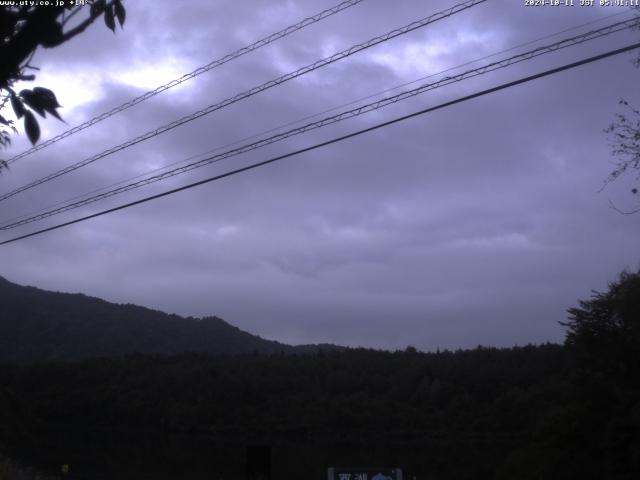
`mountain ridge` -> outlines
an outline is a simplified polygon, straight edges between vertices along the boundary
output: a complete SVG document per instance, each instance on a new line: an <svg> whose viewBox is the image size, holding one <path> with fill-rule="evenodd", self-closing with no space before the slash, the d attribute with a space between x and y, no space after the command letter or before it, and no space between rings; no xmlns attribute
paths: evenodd
<svg viewBox="0 0 640 480"><path fill-rule="evenodd" d="M345 348L329 344L292 346L273 340L265 339L242 330L215 316L208 316L200 318L186 317L132 304L118 304L80 293L66 293L50 291L31 286L18 285L0 276L0 362L11 363L22 363L83 360L88 358L121 356L136 353L173 355L188 352L215 354L237 354L257 352L266 354L281 353L291 354L316 352L320 349L341 349Z"/></svg>

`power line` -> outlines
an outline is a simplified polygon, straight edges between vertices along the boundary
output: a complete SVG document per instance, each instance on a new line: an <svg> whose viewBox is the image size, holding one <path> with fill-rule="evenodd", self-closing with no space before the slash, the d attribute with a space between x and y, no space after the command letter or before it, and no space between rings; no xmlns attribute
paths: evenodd
<svg viewBox="0 0 640 480"><path fill-rule="evenodd" d="M199 157L213 153L221 150L262 136L302 122L358 103L407 86L415 84L426 79L436 77L445 73L512 51L567 32L572 31L616 17L627 14L629 12L623 11L577 25L516 45L457 65L419 78L414 80L391 87L330 108L268 129L190 156L185 159L168 164L148 171L93 190L56 203L48 207L41 208L36 211L6 219L5 222L9 222L42 212L50 208L65 204L92 194L104 191L150 174L164 170L177 165L184 164Z"/></svg>
<svg viewBox="0 0 640 480"><path fill-rule="evenodd" d="M326 146L382 128L415 117L460 103L492 93L587 64L639 48L640 42L581 60L509 82L472 94L381 123L370 127L282 155L221 174L180 187L89 215L0 242L0 246L28 238L108 214L189 189L263 166Z"/></svg>
<svg viewBox="0 0 640 480"><path fill-rule="evenodd" d="M153 173L162 171L174 166L186 163L199 157L213 153L242 143L302 122L358 103L407 86L412 85L424 80L435 77L460 68L472 64L551 38L567 32L572 31L629 13L622 11L594 20L580 24L549 34L519 44L445 69L416 79L411 81L396 85L339 105L285 123L213 148L190 156L184 159L155 168L148 171L90 191L56 203L29 213L19 215L3 220L9 222L42 212L48 209L69 203L74 200L83 198L95 193L101 192Z"/></svg>
<svg viewBox="0 0 640 480"><path fill-rule="evenodd" d="M36 214L24 219L2 225L0 229L5 230L37 221L122 193L196 169L282 140L318 128L369 112L439 87L487 73L502 68L551 52L588 41L626 29L634 27L640 23L639 19L631 19L617 23L545 46L496 62L450 77L369 104L326 118L223 153L124 186L51 210Z"/></svg>
<svg viewBox="0 0 640 480"><path fill-rule="evenodd" d="M59 141L100 122L118 113L128 109L167 90L183 83L195 77L276 41L304 28L360 3L365 0L348 0L305 19L297 23L261 39L213 61L206 65L198 68L191 72L160 86L93 118L35 146L7 160L8 165L35 152L43 149Z"/></svg>
<svg viewBox="0 0 640 480"><path fill-rule="evenodd" d="M83 167L107 156L164 133L177 127L273 87L350 56L356 53L428 25L487 1L488 0L468 0L447 9L411 23L365 42L351 47L347 49L265 83L205 108L116 146L39 179L0 196L0 202L20 193Z"/></svg>
<svg viewBox="0 0 640 480"><path fill-rule="evenodd" d="M6 219L5 222L11 222L38 214L52 208L101 192L153 173L162 171L174 166L186 163L199 157L213 153L221 150L262 136L302 122L358 103L407 86L415 84L426 79L436 77L443 74L514 50L572 31L626 14L625 10L601 18L566 28L562 30L533 39L519 44L445 69L408 82L403 83L330 108L262 131L233 141L183 159L148 171L90 191L29 213L19 215ZM1 226L0 229L8 229Z"/></svg>
<svg viewBox="0 0 640 480"><path fill-rule="evenodd" d="M181 174L235 156L245 153L300 134L370 112L435 89L504 68L549 53L568 47L573 46L640 25L640 19L634 18L616 23L525 52L452 76L367 104L260 140L209 157L117 188L112 190L52 209L9 223L0 226L0 230L7 230L31 223L74 209Z"/></svg>

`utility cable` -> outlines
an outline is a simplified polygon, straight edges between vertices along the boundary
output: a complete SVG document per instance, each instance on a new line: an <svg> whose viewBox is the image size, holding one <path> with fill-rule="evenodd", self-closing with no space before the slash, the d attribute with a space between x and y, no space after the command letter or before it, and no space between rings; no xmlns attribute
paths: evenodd
<svg viewBox="0 0 640 480"><path fill-rule="evenodd" d="M128 208L189 189L263 166L326 146L336 143L412 118L489 94L561 72L639 48L640 42L581 60L509 82L450 101L384 122L326 141L266 160L259 162L183 186L89 215L0 242L1 246L38 235L91 219Z"/></svg>
<svg viewBox="0 0 640 480"><path fill-rule="evenodd" d="M177 127L244 99L335 62L341 60L361 51L428 25L487 1L488 0L468 0L447 9L411 23L380 36L375 37L363 43L354 46L308 65L229 98L188 115L156 129L76 163L2 195L0 195L0 202L20 193L83 167L107 156L164 133Z"/></svg>
<svg viewBox="0 0 640 480"><path fill-rule="evenodd" d="M114 115L130 108L165 91L244 55L270 44L291 34L360 3L365 0L347 0L335 6L318 13L299 22L228 54L194 70L193 71L143 94L108 111L96 116L85 122L61 133L7 160L6 164L10 164L35 152L43 149L59 141L98 123Z"/></svg>
<svg viewBox="0 0 640 480"><path fill-rule="evenodd" d="M640 25L640 19L633 18L544 46L452 76L373 102L290 130L206 158L90 197L36 214L22 219L1 225L0 230L7 230L40 220L108 198L112 196L139 188L235 156L251 151L300 134L370 112L435 89L504 68L549 53L568 47L573 46Z"/></svg>
<svg viewBox="0 0 640 480"><path fill-rule="evenodd" d="M414 80L397 85L324 110L256 133L190 156L184 159L155 168L148 171L90 191L29 213L16 216L5 220L7 222L22 218L42 212L50 208L56 207L90 195L105 191L145 176L187 163L195 159L263 136L343 108L357 104L361 102L399 89L461 68L526 46L531 45L567 32L572 31L619 16L627 14L629 12L623 11L577 25L495 52L419 78Z"/></svg>

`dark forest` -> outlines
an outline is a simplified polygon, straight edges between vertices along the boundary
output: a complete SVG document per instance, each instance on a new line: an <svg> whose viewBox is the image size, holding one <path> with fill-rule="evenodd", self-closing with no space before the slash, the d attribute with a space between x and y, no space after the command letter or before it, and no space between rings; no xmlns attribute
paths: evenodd
<svg viewBox="0 0 640 480"><path fill-rule="evenodd" d="M165 435L200 435L222 443L286 445L394 445L396 449L414 452L403 467L418 478L466 479L552 478L632 479L640 468L640 391L638 379L640 274L623 273L607 292L597 293L570 310L565 345L550 344L502 349L480 347L470 350L423 353L413 348L394 352L369 350L320 348L314 353L248 353L232 355L193 353L174 355L132 354L118 357L86 359L79 362L54 362L4 365L0 371L0 435L6 450L37 452L44 437L62 429L126 435L133 431Z"/></svg>

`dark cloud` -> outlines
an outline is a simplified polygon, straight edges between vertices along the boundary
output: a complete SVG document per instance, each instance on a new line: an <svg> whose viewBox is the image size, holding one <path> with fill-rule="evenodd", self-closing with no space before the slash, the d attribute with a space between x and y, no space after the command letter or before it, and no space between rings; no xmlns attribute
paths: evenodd
<svg viewBox="0 0 640 480"><path fill-rule="evenodd" d="M4 247L1 275L18 282L64 291L80 291L118 302L132 302L186 315L217 315L253 333L291 343L330 342L390 348L412 345L426 349L518 344L561 340L565 310L593 289L602 289L621 269L638 267L637 218L619 215L607 206L609 196L622 203L630 198L618 184L598 193L612 165L604 129L612 119L620 96L640 104L636 71L624 55L442 110L259 169L65 229ZM542 41L538 45L607 24L606 16L623 10L579 7L526 8L516 2L487 3L216 112L1 204L0 213L5 219L117 182L363 97L586 22L603 21ZM328 6L327 2L200 2L135 2L130 5L125 29L114 35L100 25L63 48L40 52L43 82L54 87L73 125ZM0 181L5 191L330 54L454 4L446 2L368 2L186 83L16 164ZM19 230L23 232L128 201L366 127L382 121L628 43L638 32L623 34L549 55L479 78L449 86L377 112L323 129ZM66 126L50 120L43 124L50 136ZM430 81L480 65L476 63L424 80ZM9 155L27 147L22 138Z"/></svg>

